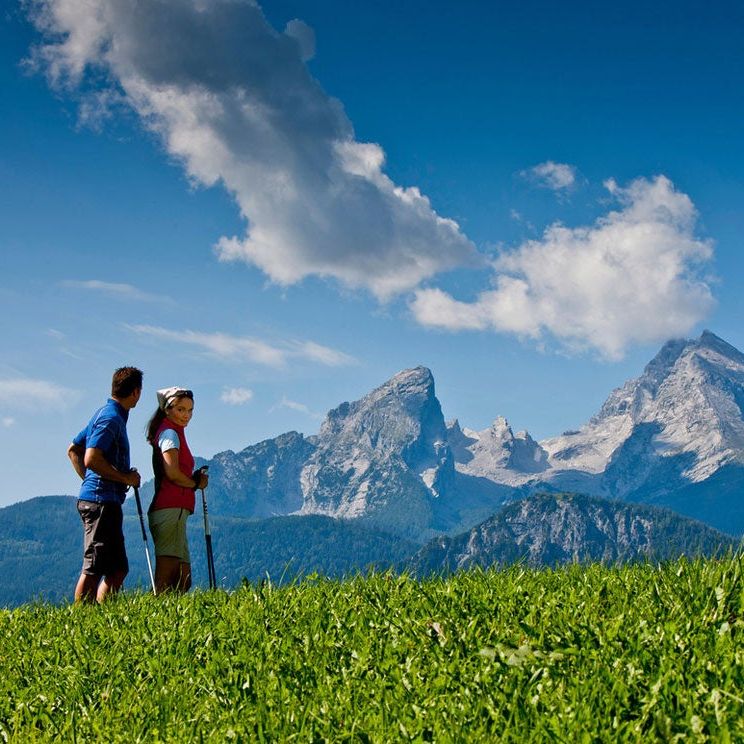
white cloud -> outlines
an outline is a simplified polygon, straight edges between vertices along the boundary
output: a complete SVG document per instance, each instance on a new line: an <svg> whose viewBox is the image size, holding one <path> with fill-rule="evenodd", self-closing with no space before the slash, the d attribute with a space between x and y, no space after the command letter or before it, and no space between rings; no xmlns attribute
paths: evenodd
<svg viewBox="0 0 744 744"><path fill-rule="evenodd" d="M9 378L0 380L0 405L13 409L24 410L39 410L48 409L61 411L69 408L79 400L80 396L79 392L48 381L25 378Z"/></svg>
<svg viewBox="0 0 744 744"><path fill-rule="evenodd" d="M495 261L494 288L479 295L475 302L461 302L437 288L418 291L411 306L416 319L424 325L454 330L469 329L514 333L536 339L548 332L569 350L593 348L608 359L621 358L629 344L656 342L686 333L712 309L714 301L702 269L712 256L712 242L695 237L696 209L688 196L676 190L670 180L660 175L652 180L637 179L624 188L609 180L605 185L623 208L610 212L589 227L568 228L556 223L548 228L540 240L530 240Z"/></svg>
<svg viewBox="0 0 744 744"><path fill-rule="evenodd" d="M223 237L214 247L220 260L252 262L277 283L288 285L310 276L332 277L351 287L366 287L382 300L411 288L439 272L482 261L455 221L440 217L419 189L398 187L384 172L384 151L376 144L358 142L341 103L326 94L303 63L315 50L311 29L295 19L279 34L268 23L253 0L149 0L37 0L34 19L46 42L35 49L32 59L46 70L50 82L61 89L78 90L94 111L106 102L104 79L159 137L169 153L180 161L194 182L209 186L220 183L233 195L247 224L245 235Z"/></svg>
<svg viewBox="0 0 744 744"><path fill-rule="evenodd" d="M253 391L249 389L240 387L236 387L232 388L225 388L221 395L221 401L227 404L237 406L242 405L250 401L253 397Z"/></svg>
<svg viewBox="0 0 744 744"><path fill-rule="evenodd" d="M306 415L314 419L323 420L323 415L314 412L306 405L302 403L294 401L283 396L281 401L276 406L272 407L271 412L279 408L286 408Z"/></svg>
<svg viewBox="0 0 744 744"><path fill-rule="evenodd" d="M115 298L127 300L153 302L173 302L173 300L163 295L158 295L144 292L131 285L122 283L114 283L97 280L65 280L60 282L61 286L72 288L98 292Z"/></svg>
<svg viewBox="0 0 744 744"><path fill-rule="evenodd" d="M15 419L11 417L3 417L2 420L2 426L5 428L11 428L15 423Z"/></svg>
<svg viewBox="0 0 744 744"><path fill-rule="evenodd" d="M284 396L279 404L279 407L286 408L308 414L310 413L310 409L304 404L290 400Z"/></svg>
<svg viewBox="0 0 744 744"><path fill-rule="evenodd" d="M346 366L358 364L358 361L353 357L337 350L310 341L291 343L292 354L317 362L326 366Z"/></svg>
<svg viewBox="0 0 744 744"><path fill-rule="evenodd" d="M558 163L551 161L546 162L539 164L530 169L521 172L521 175L539 186L556 191L562 191L570 188L575 184L576 178L576 171L575 167L568 164Z"/></svg>
<svg viewBox="0 0 744 744"><path fill-rule="evenodd" d="M326 366L339 366L356 364L356 360L347 354L309 341L287 341L273 345L259 339L235 336L219 332L213 333L205 333L188 330L172 330L149 325L124 324L125 328L135 333L169 342L196 347L207 353L226 359L232 358L245 359L255 363L271 367L282 367L291 359L296 358L320 363Z"/></svg>
<svg viewBox="0 0 744 744"><path fill-rule="evenodd" d="M135 325L125 324L126 328L140 335L145 335L162 340L179 344L197 347L204 351L219 357L226 358L237 357L267 366L280 367L286 363L287 355L286 350L275 347L260 340L246 337L237 337L219 332L213 333L202 333L189 330L176 331L149 325Z"/></svg>

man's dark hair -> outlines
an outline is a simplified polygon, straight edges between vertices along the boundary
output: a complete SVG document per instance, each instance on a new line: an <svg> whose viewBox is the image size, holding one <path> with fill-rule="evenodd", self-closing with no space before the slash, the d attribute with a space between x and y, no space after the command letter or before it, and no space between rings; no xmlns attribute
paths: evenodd
<svg viewBox="0 0 744 744"><path fill-rule="evenodd" d="M143 375L142 371L134 367L123 367L116 370L113 374L111 392L112 397L121 399L129 397L135 390L142 388Z"/></svg>

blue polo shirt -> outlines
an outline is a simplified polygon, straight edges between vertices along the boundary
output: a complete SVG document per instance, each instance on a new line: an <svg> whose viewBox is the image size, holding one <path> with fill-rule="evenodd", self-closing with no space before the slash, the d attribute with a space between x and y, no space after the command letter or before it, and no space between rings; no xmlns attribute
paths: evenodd
<svg viewBox="0 0 744 744"><path fill-rule="evenodd" d="M126 425L128 418L128 411L115 400L109 398L107 403L94 414L86 427L73 440L73 444L86 448L96 448L101 450L106 461L121 472L130 472L130 453ZM85 476L79 494L79 499L94 502L114 502L120 504L124 502L127 486L101 477L90 469L86 469Z"/></svg>

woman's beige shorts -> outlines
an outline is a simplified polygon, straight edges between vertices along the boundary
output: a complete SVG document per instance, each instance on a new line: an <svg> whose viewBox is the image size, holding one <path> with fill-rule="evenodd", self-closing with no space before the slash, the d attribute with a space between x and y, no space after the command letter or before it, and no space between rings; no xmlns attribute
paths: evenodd
<svg viewBox="0 0 744 744"><path fill-rule="evenodd" d="M177 557L181 562L191 563L186 533L186 523L190 513L187 509L177 508L166 508L153 511L148 514L149 527L153 537L156 556Z"/></svg>

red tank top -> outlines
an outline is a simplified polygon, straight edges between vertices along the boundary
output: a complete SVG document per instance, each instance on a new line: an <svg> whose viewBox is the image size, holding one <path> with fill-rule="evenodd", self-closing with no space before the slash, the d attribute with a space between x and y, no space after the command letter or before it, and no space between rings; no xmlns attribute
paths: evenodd
<svg viewBox="0 0 744 744"><path fill-rule="evenodd" d="M191 488L178 485L165 476L163 454L158 444L161 433L168 429L174 430L178 435L180 442L180 446L178 450L178 461L181 472L192 478L195 461L186 441L184 428L166 418L158 428L152 441L154 462L159 459L161 476L160 483L150 508L151 511L168 508L184 508L193 514L195 506L195 491Z"/></svg>

